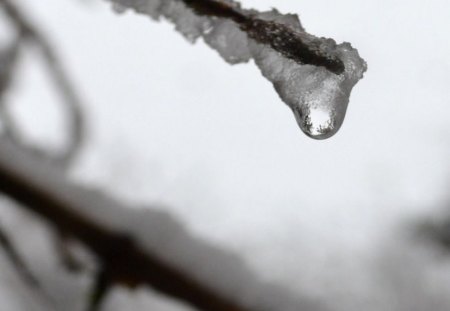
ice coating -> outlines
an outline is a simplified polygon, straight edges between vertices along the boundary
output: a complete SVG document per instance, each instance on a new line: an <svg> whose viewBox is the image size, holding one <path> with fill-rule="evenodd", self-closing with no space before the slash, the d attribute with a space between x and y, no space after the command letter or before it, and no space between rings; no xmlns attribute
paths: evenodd
<svg viewBox="0 0 450 311"><path fill-rule="evenodd" d="M354 85L361 79L366 68L365 62L359 57L357 52L347 43L336 46L346 67L343 74L337 75L321 67L299 64L289 59L282 57L276 52L269 48L253 43L251 50L256 63L265 77L273 83L276 90L281 98L292 110L302 131L307 135L316 139L324 139L332 136L338 131L343 122L347 108L351 91Z"/></svg>
<svg viewBox="0 0 450 311"><path fill-rule="evenodd" d="M242 13L257 19L276 22L287 26L292 30L301 34L305 42L315 46L319 46L320 50L337 56L344 65L345 69L342 73L336 74L322 66L304 64L287 57L267 44L262 44L249 37L236 22L218 17L197 14L187 6L184 0L108 0L115 5L116 10L122 11L128 8L156 19L163 17L173 23L177 31L183 34L189 41L194 42L201 36L209 46L217 51L224 60L231 64L243 63L253 59L264 77L271 81L280 97L292 110L301 129L308 136L315 139L325 139L334 135L340 128L344 120L352 88L362 77L367 68L366 63L349 43L336 44L333 39L318 38L305 32L296 14L281 14L277 11L261 12L241 9L239 4L230 0L221 2L230 4Z"/></svg>

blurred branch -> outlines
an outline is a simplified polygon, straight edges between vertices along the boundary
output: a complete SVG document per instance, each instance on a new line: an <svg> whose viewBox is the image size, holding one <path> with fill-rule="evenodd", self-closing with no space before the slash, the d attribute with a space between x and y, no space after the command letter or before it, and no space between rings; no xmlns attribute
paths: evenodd
<svg viewBox="0 0 450 311"><path fill-rule="evenodd" d="M4 134L15 140L16 140L15 134L18 132L15 126L14 122L8 113L4 99L7 91L11 84L14 74L16 71L16 66L18 62L20 47L22 40L20 36L17 36L9 46L5 49L0 52L0 119L3 124L3 130Z"/></svg>
<svg viewBox="0 0 450 311"><path fill-rule="evenodd" d="M13 242L10 238L8 234L0 227L0 248L3 249L19 276L24 282L28 286L34 289L51 309L54 309L54 302L53 300L44 289L42 285L29 268L25 261L15 247Z"/></svg>
<svg viewBox="0 0 450 311"><path fill-rule="evenodd" d="M95 280L93 290L91 293L91 298L89 302L87 311L98 311L100 308L103 301L111 287L114 281L109 278L110 273L109 273L103 269L100 269L97 274Z"/></svg>
<svg viewBox="0 0 450 311"><path fill-rule="evenodd" d="M64 181L64 177L54 177L52 182L52 171L45 168L45 164L37 158L32 159L4 139L0 143L0 191L19 203L24 207L46 219L58 230L64 231L80 241L95 254L99 261L101 270L108 273L108 280L113 283L132 287L142 284L147 284L159 291L175 298L180 299L201 310L210 311L257 311L246 308L231 300L224 294L216 291L196 280L162 260L157 256L141 248L126 232L114 231L100 221L89 217L80 212L86 209L78 200L83 197L88 197L90 193L84 192Z"/></svg>
<svg viewBox="0 0 450 311"><path fill-rule="evenodd" d="M66 231L59 231L55 237L54 245L55 243L55 249L59 256L59 259L62 265L69 271L74 273L82 271L86 268L82 262L77 258L75 256L72 251L72 237L68 235Z"/></svg>
<svg viewBox="0 0 450 311"><path fill-rule="evenodd" d="M19 9L13 1L7 0L0 0L0 6L2 6L6 14L17 29L20 40L25 43L29 43L38 48L49 70L52 80L64 103L69 119L69 137L67 145L63 151L56 156L45 155L52 159L61 166L66 167L79 152L84 136L84 128L85 126L83 117L81 100L55 52L56 50L45 36L30 21ZM12 127L9 129L16 134L15 138L18 142L17 131ZM43 153L47 153L42 150L34 150Z"/></svg>
<svg viewBox="0 0 450 311"><path fill-rule="evenodd" d="M14 266L18 273L26 283L34 287L40 287L40 284L37 278L33 275L31 271L27 266L17 250L15 249L14 245L5 231L4 231L0 225L0 246L4 251L6 255L7 255Z"/></svg>

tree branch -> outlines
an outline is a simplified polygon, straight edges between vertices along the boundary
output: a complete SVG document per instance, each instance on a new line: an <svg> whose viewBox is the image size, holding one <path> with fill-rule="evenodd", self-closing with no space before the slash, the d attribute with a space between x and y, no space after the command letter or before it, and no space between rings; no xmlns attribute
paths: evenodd
<svg viewBox="0 0 450 311"><path fill-rule="evenodd" d="M0 137L0 191L21 204L24 208L37 214L50 222L52 226L69 234L81 242L98 258L100 270L108 274L106 278L113 283L131 287L146 284L165 294L184 301L200 310L209 311L244 311L283 310L283 307L271 306L286 303L297 305L297 310L324 310L319 306L307 299L300 301L275 287L264 285L238 261L232 256L232 266L224 261L229 259L230 255L189 237L189 233L178 224L166 223L164 219L158 218L157 213L133 216L140 221L146 221L140 225L157 226L143 235L163 236L159 246L143 246L141 239L136 237L132 230L139 226L134 223L129 227L120 227L132 217L136 209L120 206L117 202L94 191L68 183L60 171L50 168L41 160L24 153L8 140ZM221 269L223 275L207 276L208 282L189 267L181 268L181 264L169 260L166 258L182 259L191 262L200 258L204 261L203 265L208 267L208 251L210 259L217 262L209 265ZM189 249L189 253L167 254L165 243L177 238L181 239L178 247ZM219 289L221 285L213 285L221 282L221 278L227 279L226 284L234 289L239 287L243 289L234 294ZM257 292L250 300L243 294L242 290ZM167 230L172 226L174 231L166 235L158 230ZM266 304L271 294L273 303ZM111 216L117 220L110 221Z"/></svg>
<svg viewBox="0 0 450 311"><path fill-rule="evenodd" d="M202 310L229 311L244 311L245 309L224 298L153 256L140 249L132 239L125 234L112 231L102 227L94 221L76 212L82 208L77 206L76 201L68 202L48 188L45 182L36 183L28 179L26 175L16 171L9 165L5 163L0 163L0 190L30 210L50 221L54 226L76 237L94 253L105 267L114 274L114 280L118 283L133 286L141 284L147 284L162 292L186 301Z"/></svg>
<svg viewBox="0 0 450 311"><path fill-rule="evenodd" d="M11 262L18 274L25 284L36 291L45 301L53 310L54 306L54 302L52 298L47 293L38 279L29 268L27 264L14 245L13 241L10 238L6 231L5 232L0 225L0 248L4 250L5 253Z"/></svg>
<svg viewBox="0 0 450 311"><path fill-rule="evenodd" d="M37 278L33 274L15 248L13 243L6 232L5 232L0 225L0 246L4 251L7 255L14 266L18 273L26 283L36 288L40 288L40 284Z"/></svg>
<svg viewBox="0 0 450 311"><path fill-rule="evenodd" d="M18 31L19 36L19 40L25 43L29 43L38 48L44 61L49 69L49 72L53 82L63 101L69 118L68 122L69 126L68 130L69 134L68 142L63 151L55 157L51 157L55 162L64 167L68 165L78 153L83 142L85 127L82 109L82 102L62 64L55 52L55 49L46 37L30 21L19 9L16 4L8 0L0 0L0 4L12 23ZM42 150L35 150L41 153L47 153ZM13 127L9 130L15 131Z"/></svg>

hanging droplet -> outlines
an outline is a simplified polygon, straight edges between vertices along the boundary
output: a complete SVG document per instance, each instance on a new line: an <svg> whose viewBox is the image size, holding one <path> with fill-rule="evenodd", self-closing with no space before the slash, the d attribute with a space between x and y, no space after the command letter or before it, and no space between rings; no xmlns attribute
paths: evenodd
<svg viewBox="0 0 450 311"><path fill-rule="evenodd" d="M338 131L344 120L349 100L349 96L338 87L339 83L343 79L338 76L330 74L327 78L316 80L313 75L309 77L310 83L306 83L302 93L298 96L298 100L291 106L298 124L304 133L310 137L316 139L325 139L331 137Z"/></svg>
<svg viewBox="0 0 450 311"><path fill-rule="evenodd" d="M265 77L272 82L281 99L291 108L302 131L308 136L314 139L326 139L337 133L343 123L349 101L351 90L362 77L367 68L365 61L359 55L357 50L353 49L349 43L344 43L336 45L329 40L324 39L324 49L332 49L345 66L345 70L340 75L332 72L321 66L308 65L300 64L287 58L269 47L251 41L250 49L256 63Z"/></svg>
<svg viewBox="0 0 450 311"><path fill-rule="evenodd" d="M319 108L320 109L311 109L306 113L301 115L297 113L296 114L297 121L303 132L310 137L316 139L325 139L330 137L336 133L336 123L334 117L329 112Z"/></svg>

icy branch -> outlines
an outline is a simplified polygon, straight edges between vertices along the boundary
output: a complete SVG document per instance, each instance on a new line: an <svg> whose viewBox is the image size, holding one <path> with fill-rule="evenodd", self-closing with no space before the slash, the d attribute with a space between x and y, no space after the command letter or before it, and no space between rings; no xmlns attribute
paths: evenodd
<svg viewBox="0 0 450 311"><path fill-rule="evenodd" d="M201 37L212 48L218 51L224 60L232 64L246 62L253 58L265 78L272 82L281 99L292 109L299 125L305 134L316 139L323 139L334 135L343 123L352 88L362 77L367 67L365 61L359 57L358 52L348 43L337 44L333 39L319 38L307 33L301 24L297 15L291 14L282 15L276 10L265 12L242 9L239 3L229 0L107 0L113 3L115 9L120 12L130 9L149 16L157 20L162 17L174 23L176 29L192 42Z"/></svg>

